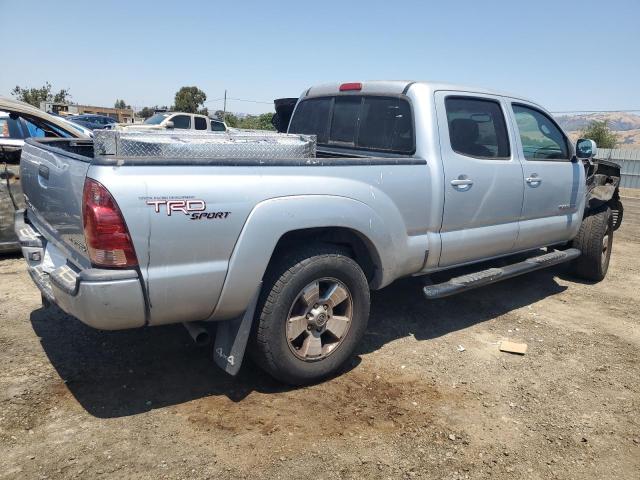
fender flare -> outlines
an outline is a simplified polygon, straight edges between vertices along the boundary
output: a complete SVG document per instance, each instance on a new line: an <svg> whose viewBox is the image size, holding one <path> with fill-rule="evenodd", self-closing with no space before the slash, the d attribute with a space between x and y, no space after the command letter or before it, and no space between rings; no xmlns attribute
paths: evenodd
<svg viewBox="0 0 640 480"><path fill-rule="evenodd" d="M223 288L211 318L213 320L226 320L242 315L259 285L273 254L275 247L282 236L291 231L310 228L333 227L342 227L355 231L368 241L375 251L374 261L380 261L376 266L381 272L380 284L389 283L394 279L398 264L398 255L403 255L407 248L405 239L400 238L400 233L406 236L404 224L400 216L390 219L383 219L367 204L347 197L319 195L305 195L273 198L257 204L249 215L239 236L231 256ZM391 231L398 232L396 236L391 235Z"/></svg>

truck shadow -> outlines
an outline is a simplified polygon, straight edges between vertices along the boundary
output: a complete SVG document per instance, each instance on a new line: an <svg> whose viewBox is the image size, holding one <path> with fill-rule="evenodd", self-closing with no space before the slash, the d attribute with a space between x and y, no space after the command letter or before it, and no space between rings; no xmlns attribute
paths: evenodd
<svg viewBox="0 0 640 480"><path fill-rule="evenodd" d="M361 354L372 352L394 339L412 335L419 341L433 339L498 317L511 311L530 305L550 296L563 292L568 287L559 285L555 280L555 276L564 277L564 266L559 266L525 275L446 298L427 301L422 297L422 283L417 279L402 279L387 288L373 293L371 311L367 332L356 353Z"/></svg>
<svg viewBox="0 0 640 480"><path fill-rule="evenodd" d="M30 318L34 331L40 338L43 349L70 392L88 413L100 418L124 417L211 396L225 396L238 403L252 392L273 393L283 392L292 389L273 380L247 359L239 375L233 379L221 371L212 362L212 348L197 348L181 325L112 332L93 330L55 307L33 311ZM563 270L554 268L471 291L453 297L428 302L423 299L420 279L401 280L380 291L372 293L372 307L368 332L356 353L361 354L371 352L396 339L412 335L418 340L427 340L486 321L565 290L553 277ZM339 375L357 366L359 361L358 356L343 368Z"/></svg>

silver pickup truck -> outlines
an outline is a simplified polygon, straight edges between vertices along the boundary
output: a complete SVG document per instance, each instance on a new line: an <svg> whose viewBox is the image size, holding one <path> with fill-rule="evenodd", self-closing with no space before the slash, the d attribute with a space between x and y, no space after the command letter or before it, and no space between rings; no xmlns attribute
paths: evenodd
<svg viewBox="0 0 640 480"><path fill-rule="evenodd" d="M21 158L21 175L28 208L17 215L16 228L29 269L44 298L92 327L113 330L183 322L197 340L206 336L202 327L216 326L214 361L231 375L237 373L246 349L261 367L279 380L293 384L313 383L334 373L351 355L367 326L371 289L381 289L402 276L424 276L466 265L465 274L453 273L441 283L425 282L424 296L438 298L567 261L578 276L593 281L603 280L608 268L614 231L622 221L622 205L618 196L619 166L593 159L596 146L592 140L579 140L576 147L543 107L523 98L481 89L423 82L379 81L321 85L307 89L299 98L288 125L289 134L315 135L317 150L312 158L267 158L258 151L244 158L115 155L95 148L91 140L27 139ZM486 264L501 257L500 266Z"/></svg>

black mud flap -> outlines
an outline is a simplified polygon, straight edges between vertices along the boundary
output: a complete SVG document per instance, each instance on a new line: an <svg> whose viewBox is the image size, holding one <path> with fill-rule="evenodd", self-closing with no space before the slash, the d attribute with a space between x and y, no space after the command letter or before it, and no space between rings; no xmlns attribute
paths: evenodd
<svg viewBox="0 0 640 480"><path fill-rule="evenodd" d="M261 283L247 309L242 316L235 319L219 322L217 329L214 347L214 361L220 368L230 375L235 376L239 371L241 367L253 321L255 310L261 289Z"/></svg>

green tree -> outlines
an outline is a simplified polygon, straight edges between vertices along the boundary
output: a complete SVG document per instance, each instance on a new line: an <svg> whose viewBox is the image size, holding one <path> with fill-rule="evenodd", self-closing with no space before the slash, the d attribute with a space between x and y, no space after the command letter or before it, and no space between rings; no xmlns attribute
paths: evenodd
<svg viewBox="0 0 640 480"><path fill-rule="evenodd" d="M122 99L117 99L114 105L114 108L121 109L130 109L131 107Z"/></svg>
<svg viewBox="0 0 640 480"><path fill-rule="evenodd" d="M226 112L226 116L222 110L216 110L214 114L215 117L226 122L227 126L235 128L261 130L275 130L271 123L272 113L267 113L259 115L248 115L241 118L232 113Z"/></svg>
<svg viewBox="0 0 640 480"><path fill-rule="evenodd" d="M273 114L271 113L265 113L256 116L250 115L240 120L239 128L253 129L262 130L276 130L271 123L271 121Z"/></svg>
<svg viewBox="0 0 640 480"><path fill-rule="evenodd" d="M224 120L228 127L239 128L240 120L238 117L231 113L227 112L225 116L224 115Z"/></svg>
<svg viewBox="0 0 640 480"><path fill-rule="evenodd" d="M190 113L196 113L204 108L204 103L206 100L206 94L196 86L191 86L189 87L182 87L175 95L173 110Z"/></svg>
<svg viewBox="0 0 640 480"><path fill-rule="evenodd" d="M214 117L225 122L229 127L238 128L241 121L237 116L233 114L228 112L225 114L223 110L215 110Z"/></svg>
<svg viewBox="0 0 640 480"><path fill-rule="evenodd" d="M69 89L62 89L57 92L52 92L52 87L49 82L45 82L44 86L37 88L32 87L24 88L17 86L10 92L16 99L30 104L38 108L40 107L40 102L46 101L50 101L58 103L69 103L71 100Z"/></svg>
<svg viewBox="0 0 640 480"><path fill-rule="evenodd" d="M581 133L581 138L585 138L594 140L599 148L615 148L618 142L618 135L610 129L607 119L600 121L591 121Z"/></svg>
<svg viewBox="0 0 640 480"><path fill-rule="evenodd" d="M154 109L147 107L143 107L141 110L136 113L137 116L146 119L150 117L154 114Z"/></svg>

